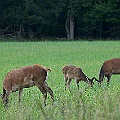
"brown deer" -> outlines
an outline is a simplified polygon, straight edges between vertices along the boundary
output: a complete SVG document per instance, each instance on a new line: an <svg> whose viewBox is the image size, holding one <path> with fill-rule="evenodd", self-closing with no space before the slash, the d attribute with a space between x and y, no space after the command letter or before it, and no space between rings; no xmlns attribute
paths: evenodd
<svg viewBox="0 0 120 120"><path fill-rule="evenodd" d="M51 69L49 68L45 68L45 67L41 65L36 64L34 65L28 66L16 69L9 72L7 74L3 82L3 94L1 94L3 103L5 104L3 105L7 105L8 101L8 99L9 95L13 92L19 91L19 102L21 101L21 97L23 89L24 88L28 88L33 86L37 86L42 93L44 97L44 103L46 106L47 91L51 96L51 97L54 102L54 97L53 92L49 86L48 85L46 81L48 76L48 70L51 71Z"/></svg>
<svg viewBox="0 0 120 120"><path fill-rule="evenodd" d="M79 81L83 81L87 83L92 87L93 87L94 81L93 83L94 77L91 79L87 77L84 73L81 68L71 65L67 65L63 67L62 70L62 71L64 75L65 85L65 89L66 91L66 87L68 83L68 87L70 91L70 84L73 78L74 80L75 78L76 84L79 90L79 83L78 85Z"/></svg>
<svg viewBox="0 0 120 120"><path fill-rule="evenodd" d="M114 58L109 60L108 60L104 62L100 70L99 76L99 80L98 81L95 77L95 80L101 84L102 80L103 82L104 77L107 77L107 85L109 85L112 74L114 75L115 74L120 74L120 58Z"/></svg>

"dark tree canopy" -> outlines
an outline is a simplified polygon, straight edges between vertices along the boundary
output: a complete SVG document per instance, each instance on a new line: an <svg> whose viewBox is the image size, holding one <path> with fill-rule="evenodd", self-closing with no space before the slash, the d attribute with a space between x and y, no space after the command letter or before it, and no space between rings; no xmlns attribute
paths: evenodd
<svg viewBox="0 0 120 120"><path fill-rule="evenodd" d="M120 39L120 1L118 0L16 0L0 0L0 36L1 38L10 37L18 39L37 39L49 37L47 38L54 38L59 39L57 38L80 39Z"/></svg>

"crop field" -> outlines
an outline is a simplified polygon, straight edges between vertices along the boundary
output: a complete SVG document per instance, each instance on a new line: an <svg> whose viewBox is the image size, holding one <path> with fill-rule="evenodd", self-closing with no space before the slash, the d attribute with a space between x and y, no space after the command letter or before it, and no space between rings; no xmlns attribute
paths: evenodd
<svg viewBox="0 0 120 120"><path fill-rule="evenodd" d="M62 67L68 64L75 65L81 67L84 73L90 78L94 77L98 78L100 69L104 61L113 58L120 58L120 41L78 41L72 42L73 41L65 42L0 42L0 93L2 93L2 85L4 78L8 72L14 69L29 65L36 64L40 64L48 68L50 68L53 70L49 74L47 82L49 86L50 86L54 93L55 101L53 105L49 93L47 99L47 104L48 105L44 106L43 98L42 94L37 87L27 88L23 89L23 93L21 103L18 103L18 92L11 93L9 99L9 103L7 108L5 108L0 98L0 120L119 120L120 118L120 75L113 75L110 82L110 86L107 86L107 82L106 77L101 87L95 80L93 88L88 87L88 85L84 82L79 82L80 87L79 91L77 88L74 80L72 80L71 85L71 93L68 89L65 90L63 74L62 73Z"/></svg>

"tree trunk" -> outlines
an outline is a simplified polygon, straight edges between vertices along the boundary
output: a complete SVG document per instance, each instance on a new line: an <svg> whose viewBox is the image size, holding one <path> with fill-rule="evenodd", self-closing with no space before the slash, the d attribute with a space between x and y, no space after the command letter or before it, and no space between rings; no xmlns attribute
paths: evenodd
<svg viewBox="0 0 120 120"><path fill-rule="evenodd" d="M65 26L67 34L67 39L71 38L70 37L70 33L69 22L69 17L68 15Z"/></svg>
<svg viewBox="0 0 120 120"><path fill-rule="evenodd" d="M74 16L70 13L68 13L68 17L67 18L65 28L66 26L67 35L67 39L74 39Z"/></svg>
<svg viewBox="0 0 120 120"><path fill-rule="evenodd" d="M21 25L18 32L17 31L17 36L18 34L19 39L24 38L24 27Z"/></svg>
<svg viewBox="0 0 120 120"><path fill-rule="evenodd" d="M72 15L70 15L70 39L74 39L74 16Z"/></svg>

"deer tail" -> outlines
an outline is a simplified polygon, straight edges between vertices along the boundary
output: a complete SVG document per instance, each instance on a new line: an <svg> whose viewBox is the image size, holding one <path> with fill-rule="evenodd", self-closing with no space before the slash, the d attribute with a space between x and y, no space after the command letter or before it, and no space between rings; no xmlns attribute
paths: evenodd
<svg viewBox="0 0 120 120"><path fill-rule="evenodd" d="M51 73L52 71L52 69L51 68L47 68L47 71L48 69Z"/></svg>

